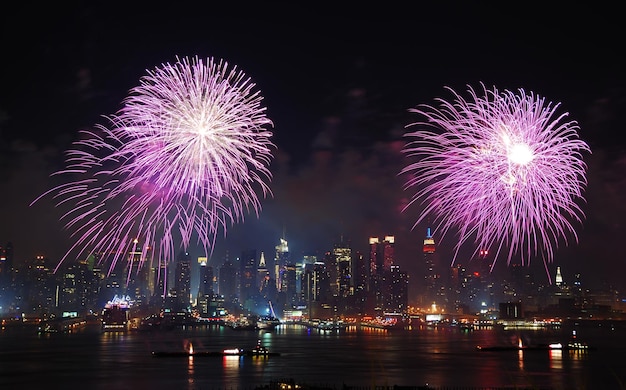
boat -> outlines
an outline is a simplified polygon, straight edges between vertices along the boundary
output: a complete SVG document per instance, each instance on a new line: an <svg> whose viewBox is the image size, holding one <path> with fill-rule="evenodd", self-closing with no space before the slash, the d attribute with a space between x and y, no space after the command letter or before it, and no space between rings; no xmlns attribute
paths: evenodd
<svg viewBox="0 0 626 390"><path fill-rule="evenodd" d="M525 345L519 337L517 345L491 346L477 346L476 349L483 351L515 351L538 350L550 350L573 351L584 351L593 350L596 348L589 346L585 341L580 341L577 337L576 330L574 330L568 342L564 344L560 342L555 342L547 344Z"/></svg>
<svg viewBox="0 0 626 390"><path fill-rule="evenodd" d="M547 344L527 345L523 345L521 342L517 345L486 346L477 346L476 349L482 351L516 351L539 350L551 350L574 351L583 351L596 349L586 343L573 339L565 344L558 342Z"/></svg>
<svg viewBox="0 0 626 390"><path fill-rule="evenodd" d="M101 316L102 324L102 331L125 331L129 329L130 321L129 316L130 302L130 298L126 297L118 297L116 294L113 299L106 304Z"/></svg>
<svg viewBox="0 0 626 390"><path fill-rule="evenodd" d="M257 346L251 349L233 348L225 349L221 351L195 351L191 350L185 351L152 351L152 357L188 357L233 356L247 357L266 356L280 356L280 353L270 351L265 347L261 346Z"/></svg>

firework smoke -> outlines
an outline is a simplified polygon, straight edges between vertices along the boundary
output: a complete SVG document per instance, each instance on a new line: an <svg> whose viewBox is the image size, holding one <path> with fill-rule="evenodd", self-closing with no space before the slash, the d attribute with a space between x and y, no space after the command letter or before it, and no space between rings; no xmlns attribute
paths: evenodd
<svg viewBox="0 0 626 390"><path fill-rule="evenodd" d="M556 115L559 104L553 104L532 93L528 94L520 88L517 94L509 91L500 92L495 88L489 92L483 84L484 96L479 96L470 86L468 90L471 99L467 100L449 88L455 98L453 102L437 99L439 106L422 105L409 111L422 115L426 120L410 124L420 129L404 134L409 140L403 150L410 161L400 173L409 175L404 190L415 190L407 209L419 202L424 208L414 227L427 218L432 218L436 232L443 238L452 228L458 233L453 264L463 243L472 241L475 246L474 259L481 249L496 249L492 269L501 254L505 254L509 265L512 257L519 255L523 265L536 255L546 262L552 262L554 253L560 242L568 243L568 238L578 239L574 225L582 222L584 215L579 203L584 200L582 194L586 184L586 165L582 160L582 153L591 152L587 144L578 138L578 124L573 121L565 121L567 113Z"/></svg>
<svg viewBox="0 0 626 390"><path fill-rule="evenodd" d="M264 127L273 125L265 114L261 95L253 90L255 86L242 72L224 62L208 59L204 62L196 57L179 59L173 64L166 63L148 72L129 93L120 112L108 118L110 126L97 125L95 130L81 131L82 136L67 153L66 168L56 173L68 180L39 197L53 194L58 206L64 205L69 209L62 217L75 242L61 262L72 253L79 257L97 253L102 261L109 260L111 271L119 260L128 260L130 253L141 253L139 268L148 260L166 264L172 260L178 248L186 250L195 235L207 254L211 252L216 234L231 224L242 221L248 212L254 211L258 217L261 206L258 194L271 195L269 166L272 156L271 132Z"/></svg>

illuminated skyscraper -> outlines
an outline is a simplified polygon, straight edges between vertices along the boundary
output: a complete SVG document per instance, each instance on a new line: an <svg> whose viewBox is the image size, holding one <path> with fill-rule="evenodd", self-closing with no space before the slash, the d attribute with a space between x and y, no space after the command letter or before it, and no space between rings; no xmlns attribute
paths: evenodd
<svg viewBox="0 0 626 390"><path fill-rule="evenodd" d="M436 249L434 237L433 239L430 226L429 228L428 226L426 236L423 242L423 253L428 254L426 253L430 254L435 253Z"/></svg>
<svg viewBox="0 0 626 390"><path fill-rule="evenodd" d="M129 252L124 273L126 280L123 286L124 295L129 296L134 301L133 305L137 306L148 303L148 297L152 294L148 291L150 274L149 267L144 267L143 264L147 257L149 257L149 248L140 248L138 239L135 239L134 242L136 246L135 250Z"/></svg>
<svg viewBox="0 0 626 390"><path fill-rule="evenodd" d="M399 265L392 265L390 272L388 293L384 307L386 311L398 313L406 313L408 306L408 294L409 276L401 270Z"/></svg>
<svg viewBox="0 0 626 390"><path fill-rule="evenodd" d="M337 269L337 279L336 281L338 289L338 296L340 299L344 299L350 296L354 295L353 275L352 250L348 244L344 243L342 238L342 242L338 244L334 247L333 252Z"/></svg>
<svg viewBox="0 0 626 390"><path fill-rule="evenodd" d="M560 267L557 267L556 272L555 282L556 286L560 287L563 286L563 280Z"/></svg>
<svg viewBox="0 0 626 390"><path fill-rule="evenodd" d="M426 236L423 242L423 254L425 269L425 300L423 303L428 306L434 303L441 304L437 300L438 290L441 276L436 268L436 258L435 260L436 246L435 241L432 235L430 227L427 227Z"/></svg>
<svg viewBox="0 0 626 390"><path fill-rule="evenodd" d="M385 236L384 240L382 243L382 247L383 261L382 265L385 272L390 272L393 264L394 266L395 246L395 236Z"/></svg>
<svg viewBox="0 0 626 390"><path fill-rule="evenodd" d="M269 271L265 260L264 252L261 252L259 263L257 269L257 279L256 277L257 283L257 291L260 291L262 285L266 279L269 275Z"/></svg>
<svg viewBox="0 0 626 390"><path fill-rule="evenodd" d="M326 263L319 261L313 264L309 263L305 264L302 283L303 287L303 298L309 311L309 318L320 318L327 317L329 313L330 302L333 300L330 291L329 274L326 269Z"/></svg>
<svg viewBox="0 0 626 390"><path fill-rule="evenodd" d="M213 282L214 278L213 267L209 266L207 257L198 257L199 271L200 278L199 285L199 295L211 295L214 293L214 289Z"/></svg>
<svg viewBox="0 0 626 390"><path fill-rule="evenodd" d="M274 270L274 276L276 283L276 288L278 292L283 291L282 285L283 279L283 275L286 265L290 263L289 258L289 250L287 241L284 236L280 239L280 243L275 247Z"/></svg>
<svg viewBox="0 0 626 390"><path fill-rule="evenodd" d="M368 312L376 311L379 312L383 311L389 300L390 290L392 286L391 275L391 269L394 264L395 246L395 236L386 236L382 242L376 237L369 238L370 250L370 293L368 298L367 309Z"/></svg>
<svg viewBox="0 0 626 390"><path fill-rule="evenodd" d="M213 281L214 277L213 272L213 267L209 266L207 257L198 257L199 271L200 278L196 303L199 313L203 316L209 316L214 315L214 311L208 309L213 299L214 293Z"/></svg>
<svg viewBox="0 0 626 390"><path fill-rule="evenodd" d="M176 303L177 305L176 310L183 310L188 308L190 304L191 294L191 263L189 254L186 252L181 252L176 262L174 284L174 287L175 294L177 298Z"/></svg>

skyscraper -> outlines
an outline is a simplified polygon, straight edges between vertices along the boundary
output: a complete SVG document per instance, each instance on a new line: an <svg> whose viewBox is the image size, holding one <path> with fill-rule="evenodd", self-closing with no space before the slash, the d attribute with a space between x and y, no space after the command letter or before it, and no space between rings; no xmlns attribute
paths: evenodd
<svg viewBox="0 0 626 390"><path fill-rule="evenodd" d="M191 262L189 253L185 252L181 252L178 257L176 262L174 280L174 289L176 297L176 310L186 310L190 304L191 292Z"/></svg>
<svg viewBox="0 0 626 390"><path fill-rule="evenodd" d="M199 271L200 278L199 283L199 295L212 295L214 292L213 280L214 278L213 267L209 266L207 257L198 257Z"/></svg>
<svg viewBox="0 0 626 390"><path fill-rule="evenodd" d="M428 226L423 243L423 256L425 268L425 294L424 305L430 307L430 305L437 302L438 286L441 276L437 270L436 265L435 252L436 254L436 244L431 232L431 228Z"/></svg>
<svg viewBox="0 0 626 390"><path fill-rule="evenodd" d="M394 264L395 240L395 236L387 235L382 242L379 238L373 237L369 238L370 250L370 267L371 271L370 280L370 296L368 297L367 312L382 312L390 299L386 298L391 294L391 269Z"/></svg>
<svg viewBox="0 0 626 390"><path fill-rule="evenodd" d="M258 268L257 263L257 251L254 249L247 249L242 252L240 260L240 299L242 303L246 304L247 301L254 301L258 294L257 281Z"/></svg>
<svg viewBox="0 0 626 390"><path fill-rule="evenodd" d="M230 305L238 300L236 285L236 277L237 271L232 261L227 253L223 263L219 270L218 288L219 292L224 298L226 304Z"/></svg>
<svg viewBox="0 0 626 390"><path fill-rule="evenodd" d="M213 278L213 267L209 266L207 257L198 257L199 271L200 278L197 297L197 307L199 312L202 316L213 315L214 313L209 310L209 307L214 295Z"/></svg>
<svg viewBox="0 0 626 390"><path fill-rule="evenodd" d="M284 236L280 239L280 243L275 247L274 270L274 276L276 283L276 288L278 292L282 292L282 275L284 271L285 266L289 263L289 250L287 241Z"/></svg>
<svg viewBox="0 0 626 390"><path fill-rule="evenodd" d="M335 245L333 252L337 269L336 273L337 277L336 284L337 284L338 296L340 299L345 298L354 294L353 273L352 250L347 243L344 243L342 238L341 242Z"/></svg>

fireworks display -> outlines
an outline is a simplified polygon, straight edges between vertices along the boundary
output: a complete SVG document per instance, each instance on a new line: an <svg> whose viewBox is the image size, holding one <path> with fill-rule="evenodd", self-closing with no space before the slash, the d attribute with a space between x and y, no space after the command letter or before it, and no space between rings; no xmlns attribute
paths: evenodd
<svg viewBox="0 0 626 390"><path fill-rule="evenodd" d="M222 61L195 58L178 58L174 64L167 63L148 72L130 92L117 114L109 117L110 126L97 125L95 129L81 132L82 136L67 153L66 168L56 173L68 180L37 198L52 194L58 206L66 206L69 210L61 217L71 231L74 242L62 261L72 253L78 257L91 254L100 254L103 261L110 260L110 271L120 259L127 260L130 253L141 253L139 268L147 261L168 264L180 248L186 250L194 237L209 254L219 230L225 234L229 225L242 221L247 213L254 212L258 217L261 206L258 194L271 195L269 166L274 146L270 139L273 134L265 128L273 126L261 105L262 97L244 73Z"/></svg>
<svg viewBox="0 0 626 390"><path fill-rule="evenodd" d="M495 251L492 269L498 258L505 255L509 264L514 256L520 256L522 264L530 262L531 257L541 257L545 264L553 260L554 252L560 243L567 244L572 237L577 243L578 239L574 226L585 218L580 203L584 202L583 193L586 186L586 165L583 161L583 154L591 151L587 144L578 138L579 125L574 121L566 121L567 113L557 114L559 106L520 88L516 94L510 91L487 90L483 84L484 95L480 96L473 88L467 88L471 99L465 99L451 89L455 101L436 99L438 106L422 105L410 110L426 119L409 125L420 129L405 134L408 140L404 152L409 161L400 174L408 175L405 190L413 190L412 199L405 209L419 204L424 208L414 226L430 218L434 223L435 231L441 238L454 229L458 235L453 262L457 259L462 245L469 243L474 245L473 259L482 250Z"/></svg>

